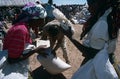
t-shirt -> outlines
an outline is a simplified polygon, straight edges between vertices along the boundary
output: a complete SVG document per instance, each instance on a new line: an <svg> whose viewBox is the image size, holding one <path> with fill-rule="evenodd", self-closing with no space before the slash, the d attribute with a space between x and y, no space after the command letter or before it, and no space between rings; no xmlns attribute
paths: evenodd
<svg viewBox="0 0 120 79"><path fill-rule="evenodd" d="M117 39L110 40L109 37L108 30L107 17L109 13L109 10L107 10L103 15L103 17L102 15L94 25L92 28L83 42L84 45L88 47L94 48L95 49L99 49L99 50L103 49L106 43L108 44L108 49L106 49L110 52L108 53L111 53L115 51L116 43Z"/></svg>

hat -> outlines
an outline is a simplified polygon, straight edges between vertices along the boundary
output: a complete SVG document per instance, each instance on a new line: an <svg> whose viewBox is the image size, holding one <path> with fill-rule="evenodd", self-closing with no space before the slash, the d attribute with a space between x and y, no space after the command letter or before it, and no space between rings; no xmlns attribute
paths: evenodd
<svg viewBox="0 0 120 79"><path fill-rule="evenodd" d="M29 2L29 3L24 6L22 10L32 17L32 19L34 19L45 18L47 15L46 11L42 6L41 4L37 4Z"/></svg>

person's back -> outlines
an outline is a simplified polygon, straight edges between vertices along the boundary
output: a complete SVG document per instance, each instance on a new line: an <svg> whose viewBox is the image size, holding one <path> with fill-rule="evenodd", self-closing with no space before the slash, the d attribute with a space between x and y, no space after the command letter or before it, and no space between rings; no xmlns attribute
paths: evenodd
<svg viewBox="0 0 120 79"><path fill-rule="evenodd" d="M60 22L56 20L54 20L48 23L43 27L43 31L41 39L49 39L50 41L50 46L53 50L54 52L53 52L55 55L55 52L60 46L62 48L63 52L63 56L65 59L67 63L69 63L69 59L68 61L66 46L65 37L63 33L60 28Z"/></svg>
<svg viewBox="0 0 120 79"><path fill-rule="evenodd" d="M27 24L23 23L20 23L16 24L11 27L6 35L5 39L4 37L4 41L3 50L4 50L8 49L9 51L8 50L9 54L9 57L12 58L19 58L21 54L24 49L25 42L26 43L32 43L30 37L29 33L27 29ZM17 52L16 50L17 48Z"/></svg>
<svg viewBox="0 0 120 79"><path fill-rule="evenodd" d="M6 35L4 39L3 46L3 50L8 50L8 58L15 60L17 59L20 60L18 59L22 60L25 59L31 55L31 54L35 52L36 51L30 51L30 54L24 55L23 52L25 48L25 45L28 44L32 44L32 41L30 35L30 31L29 33L30 28L34 28L38 26L40 24L40 20L46 17L47 14L46 13L45 9L41 6L39 6L33 3L29 3L27 4L22 8L22 12L18 17L18 18L13 21L12 24L13 26L9 29L7 34ZM36 25L33 25L33 23L36 23Z"/></svg>

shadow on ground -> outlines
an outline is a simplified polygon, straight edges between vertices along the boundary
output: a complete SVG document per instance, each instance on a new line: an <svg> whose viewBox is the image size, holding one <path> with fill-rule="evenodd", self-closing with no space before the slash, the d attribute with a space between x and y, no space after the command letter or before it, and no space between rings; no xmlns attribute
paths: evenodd
<svg viewBox="0 0 120 79"><path fill-rule="evenodd" d="M41 66L39 67L32 72L31 75L33 79L66 79L68 78L64 78L66 77L61 73L62 74L52 75L46 71L43 67L44 66Z"/></svg>

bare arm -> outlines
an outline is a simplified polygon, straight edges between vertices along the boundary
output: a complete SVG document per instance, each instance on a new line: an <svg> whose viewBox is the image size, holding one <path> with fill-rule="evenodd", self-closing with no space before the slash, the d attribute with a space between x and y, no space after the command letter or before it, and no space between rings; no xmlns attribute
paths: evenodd
<svg viewBox="0 0 120 79"><path fill-rule="evenodd" d="M62 29L63 32L69 39L75 46L84 56L89 54L94 53L93 57L95 54L96 56L96 54L99 50L88 47L87 47L83 45L78 41L74 38L73 37L72 38L73 34L70 28L68 29L70 30L65 31L67 30Z"/></svg>
<svg viewBox="0 0 120 79"><path fill-rule="evenodd" d="M64 35L63 34L59 34L57 38L55 39L57 39L57 43L53 50L56 51L61 45L64 39Z"/></svg>
<svg viewBox="0 0 120 79"><path fill-rule="evenodd" d="M44 46L40 46L34 49L35 50L28 51L30 52L26 54L22 54L20 58L23 59L25 59L29 57L35 53L40 52L38 51L42 51L46 49L45 46L46 48L45 44ZM43 52L41 52L41 53L42 53Z"/></svg>
<svg viewBox="0 0 120 79"><path fill-rule="evenodd" d="M42 41L43 40L47 40L47 33L44 29L41 36Z"/></svg>
<svg viewBox="0 0 120 79"><path fill-rule="evenodd" d="M13 59L15 58L8 58L8 62L12 64L13 63L17 63L28 58L35 53L40 52L38 51L43 51L47 48L43 48L46 46L40 46L35 49L30 51L26 54L22 54L19 58ZM47 55L46 54L42 52L40 53L45 55L43 56Z"/></svg>

